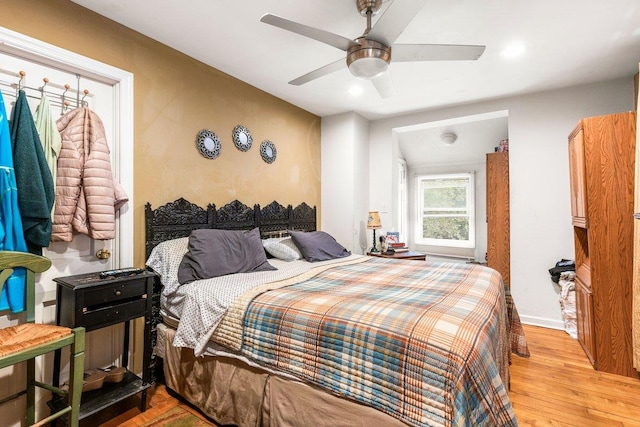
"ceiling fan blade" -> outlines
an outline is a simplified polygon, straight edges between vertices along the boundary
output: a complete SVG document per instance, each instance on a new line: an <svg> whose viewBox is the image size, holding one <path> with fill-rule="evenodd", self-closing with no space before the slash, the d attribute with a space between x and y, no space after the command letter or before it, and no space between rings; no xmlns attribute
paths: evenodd
<svg viewBox="0 0 640 427"><path fill-rule="evenodd" d="M382 98L387 98L392 96L396 94L396 89L389 70L388 70L379 76L371 80L374 86L379 94Z"/></svg>
<svg viewBox="0 0 640 427"><path fill-rule="evenodd" d="M477 60L483 53L486 47L479 45L456 45L434 44L401 44L392 46L392 62L427 61L460 60Z"/></svg>
<svg viewBox="0 0 640 427"><path fill-rule="evenodd" d="M360 44L343 36L338 35L322 30L311 27L271 14L266 14L261 17L260 21L313 39L332 46L347 52L349 47Z"/></svg>
<svg viewBox="0 0 640 427"><path fill-rule="evenodd" d="M427 0L395 0L387 9L383 15L377 21L368 34L367 38L374 40L389 46L396 40L415 16L422 9Z"/></svg>
<svg viewBox="0 0 640 427"><path fill-rule="evenodd" d="M345 68L346 68L345 60L344 58L326 65L297 78L289 82L289 84L298 86L309 82L323 76L339 70Z"/></svg>

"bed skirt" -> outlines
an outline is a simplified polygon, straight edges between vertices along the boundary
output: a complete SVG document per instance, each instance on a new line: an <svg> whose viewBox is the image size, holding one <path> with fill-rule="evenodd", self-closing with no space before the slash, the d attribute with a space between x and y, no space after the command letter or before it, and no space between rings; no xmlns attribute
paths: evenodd
<svg viewBox="0 0 640 427"><path fill-rule="evenodd" d="M180 395L216 422L223 425L229 424L245 427L306 426L354 426L377 425L388 427L407 427L404 423L384 413L301 382L271 374L264 370L250 366L240 360L229 357L195 357L191 348L176 348L171 345L176 330L164 325L159 325L157 355L162 358L166 386Z"/></svg>

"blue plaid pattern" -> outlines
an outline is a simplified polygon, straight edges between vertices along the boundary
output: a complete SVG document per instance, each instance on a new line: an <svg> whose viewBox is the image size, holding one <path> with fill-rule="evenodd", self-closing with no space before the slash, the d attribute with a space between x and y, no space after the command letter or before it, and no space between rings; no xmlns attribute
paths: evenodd
<svg viewBox="0 0 640 427"><path fill-rule="evenodd" d="M299 283L266 292L253 299L245 312L242 354L265 365L293 375L337 394L373 407L395 417L412 426L517 426L516 420L508 397L508 369L511 342L515 352L527 356L528 352L519 318L512 299L499 274L491 269L477 265L449 264L434 264L374 258L366 262L333 267Z"/></svg>

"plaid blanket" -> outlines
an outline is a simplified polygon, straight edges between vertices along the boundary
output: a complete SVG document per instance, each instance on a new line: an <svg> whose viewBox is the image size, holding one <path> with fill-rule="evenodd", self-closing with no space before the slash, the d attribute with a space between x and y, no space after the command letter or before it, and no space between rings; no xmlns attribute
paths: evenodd
<svg viewBox="0 0 640 427"><path fill-rule="evenodd" d="M491 269L477 265L440 263L434 264L373 258L365 262L349 263L324 269L295 284L287 283L251 298L243 316L241 353L249 358L324 388L329 391L376 408L414 426L517 426L508 395L508 369L510 350L526 357L528 352L519 318L511 297L499 274Z"/></svg>

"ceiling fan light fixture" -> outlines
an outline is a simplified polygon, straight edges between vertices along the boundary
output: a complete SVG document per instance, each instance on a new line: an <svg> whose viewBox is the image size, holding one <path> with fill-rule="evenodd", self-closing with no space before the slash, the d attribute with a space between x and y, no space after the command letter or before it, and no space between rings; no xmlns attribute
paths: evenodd
<svg viewBox="0 0 640 427"><path fill-rule="evenodd" d="M353 62L349 65L349 69L352 74L356 77L364 79L372 79L380 75L385 72L388 68L388 64L382 59L373 57L374 58L362 58L358 60Z"/></svg>
<svg viewBox="0 0 640 427"><path fill-rule="evenodd" d="M347 53L347 64L350 71L354 76L363 79L372 79L384 73L388 68L391 58L391 48L373 40L368 40L364 38L356 39L359 44L350 48Z"/></svg>

